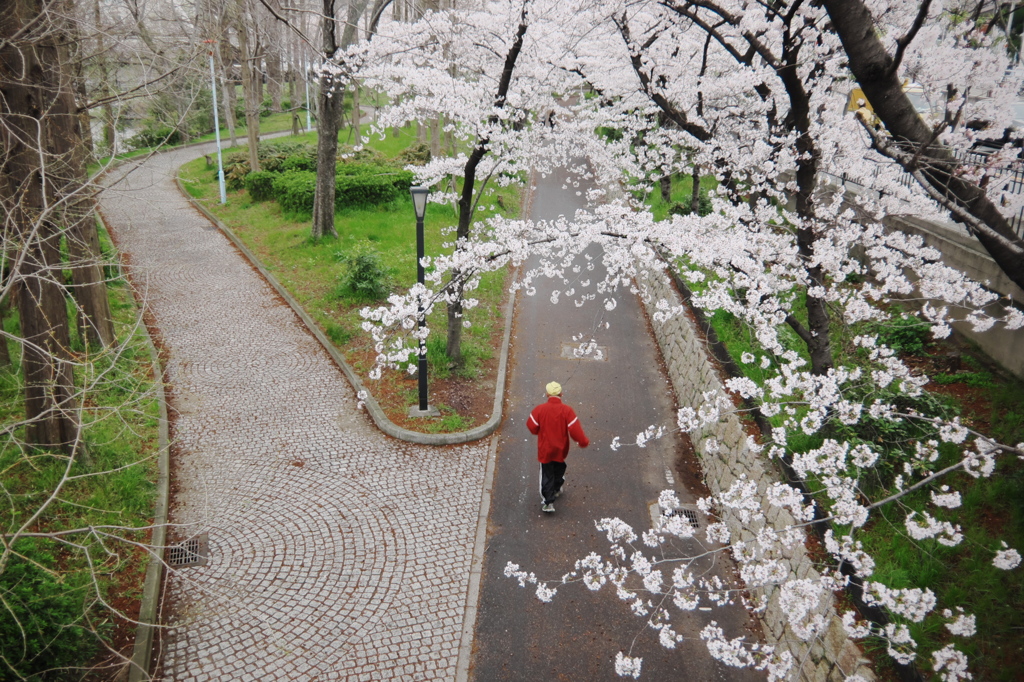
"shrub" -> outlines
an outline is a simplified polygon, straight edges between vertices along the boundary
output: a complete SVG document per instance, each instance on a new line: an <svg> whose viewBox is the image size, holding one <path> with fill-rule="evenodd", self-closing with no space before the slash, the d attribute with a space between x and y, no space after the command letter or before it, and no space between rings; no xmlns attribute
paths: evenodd
<svg viewBox="0 0 1024 682"><path fill-rule="evenodd" d="M0 651L4 652L6 665L0 663L0 678L5 678L9 666L18 673L18 679L50 671L63 666L72 666L89 659L97 644L84 626L83 619L85 595L89 594L89 587L71 575L70 585L39 567L15 556L0 579L0 592L4 597L4 617L0 619ZM52 567L53 561L29 542L19 546L19 551L48 568Z"/></svg>
<svg viewBox="0 0 1024 682"><path fill-rule="evenodd" d="M377 252L368 248L361 248L348 253L338 253L337 258L344 265L345 269L340 279L342 288L342 294L347 293L357 299L372 300L380 300L385 298L390 294L393 284L390 272L384 265L381 255Z"/></svg>
<svg viewBox="0 0 1024 682"><path fill-rule="evenodd" d="M284 211L295 214L310 215L313 211L316 181L316 173L304 171L294 171L277 175L273 182L272 189L273 194Z"/></svg>
<svg viewBox="0 0 1024 682"><path fill-rule="evenodd" d="M904 314L885 323L879 323L873 330L877 335L879 343L883 343L899 353L918 354L922 353L930 334L930 325L911 316Z"/></svg>
<svg viewBox="0 0 1024 682"><path fill-rule="evenodd" d="M240 190L244 188L245 178L251 171L247 152L233 152L226 156L223 163L226 183L228 189L235 191Z"/></svg>
<svg viewBox="0 0 1024 682"><path fill-rule="evenodd" d="M141 131L127 140L127 146L131 149L137 149L155 147L165 144L172 145L177 144L181 142L181 135L179 131L170 127L158 127L156 128L148 128Z"/></svg>
<svg viewBox="0 0 1024 682"><path fill-rule="evenodd" d="M423 165L427 164L431 159L431 154L429 145L425 143L416 143L403 150L399 156L399 158L404 164Z"/></svg>
<svg viewBox="0 0 1024 682"><path fill-rule="evenodd" d="M273 172L284 172L292 170L315 170L315 148L308 143L285 140L273 141L275 142L260 143L257 151L261 164L261 170Z"/></svg>
<svg viewBox="0 0 1024 682"><path fill-rule="evenodd" d="M336 178L336 187L335 204L336 208L371 206L386 203L397 197L398 192L388 177L377 175L341 175Z"/></svg>
<svg viewBox="0 0 1024 682"><path fill-rule="evenodd" d="M281 163L281 172L295 171L298 170L315 172L317 168L317 162L315 154L296 154L286 157Z"/></svg>
<svg viewBox="0 0 1024 682"><path fill-rule="evenodd" d="M357 164L344 164L338 168L335 203L336 208L373 206L389 202L396 198L399 194L409 190L413 177L412 172L385 167Z"/></svg>
<svg viewBox="0 0 1024 682"><path fill-rule="evenodd" d="M699 195L698 204L698 215L702 217L710 214L713 210L713 206L710 198L706 192L701 191ZM689 215L691 212L691 204L689 200L684 202L673 202L669 208L669 213L673 215Z"/></svg>
<svg viewBox="0 0 1024 682"><path fill-rule="evenodd" d="M273 187L277 174L267 171L262 171L254 173L249 173L245 178L245 188L253 201L266 201L275 198Z"/></svg>
<svg viewBox="0 0 1024 682"><path fill-rule="evenodd" d="M351 165L384 165L387 161L385 155L381 152L370 147L363 147L359 149L345 145L338 150L339 158L346 160L340 166Z"/></svg>

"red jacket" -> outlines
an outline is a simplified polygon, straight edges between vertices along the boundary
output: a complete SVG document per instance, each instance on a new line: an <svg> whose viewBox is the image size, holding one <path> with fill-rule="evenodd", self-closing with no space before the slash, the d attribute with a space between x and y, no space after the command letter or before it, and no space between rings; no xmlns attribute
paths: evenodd
<svg viewBox="0 0 1024 682"><path fill-rule="evenodd" d="M581 447L586 448L590 442L585 434L573 409L563 403L559 396L550 396L547 402L534 408L526 422L531 434L538 435L538 459L540 463L564 462L569 450L569 436Z"/></svg>

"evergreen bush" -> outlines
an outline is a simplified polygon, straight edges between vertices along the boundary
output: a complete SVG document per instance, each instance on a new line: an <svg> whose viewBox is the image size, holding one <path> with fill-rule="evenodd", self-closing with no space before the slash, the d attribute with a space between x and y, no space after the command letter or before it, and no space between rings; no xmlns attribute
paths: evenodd
<svg viewBox="0 0 1024 682"><path fill-rule="evenodd" d="M425 143L415 143L402 151L398 158L405 164L424 165L428 163L431 159L431 154L429 145Z"/></svg>
<svg viewBox="0 0 1024 682"><path fill-rule="evenodd" d="M4 597L3 616L0 620L0 646L6 665L0 663L0 678L5 679L6 672L16 671L18 679L43 674L39 679L63 679L55 676L53 671L64 666L75 666L90 658L96 648L96 639L89 634L84 616L86 599L90 596L91 586L83 582L88 579L87 575L62 576L48 572L56 567L52 558L30 539L19 543L17 551L28 560L15 555L0 579L0 593Z"/></svg>
<svg viewBox="0 0 1024 682"><path fill-rule="evenodd" d="M273 186L278 174L268 171L259 171L261 172L251 173L245 176L245 188L253 201L266 201L275 198Z"/></svg>
<svg viewBox="0 0 1024 682"><path fill-rule="evenodd" d="M180 144L181 140L181 132L173 128L164 126L165 127L148 128L141 131L127 140L126 144L131 149L136 149L157 147L165 144L170 145Z"/></svg>
<svg viewBox="0 0 1024 682"><path fill-rule="evenodd" d="M284 211L289 213L301 215L311 215L313 210L316 184L316 173L305 171L293 171L285 173L278 174L273 181L272 190L274 196Z"/></svg>
<svg viewBox="0 0 1024 682"><path fill-rule="evenodd" d="M315 172L317 168L317 161L314 153L304 154L300 153L287 156L281 163L280 168L281 172L295 171L298 170Z"/></svg>
<svg viewBox="0 0 1024 682"><path fill-rule="evenodd" d="M344 265L345 269L340 278L342 290L338 293L362 300L382 300L390 294L393 286L393 282L390 271L385 267L383 259L377 251L363 247L348 253L340 253L336 254L339 261Z"/></svg>
<svg viewBox="0 0 1024 682"><path fill-rule="evenodd" d="M701 191L698 200L698 215L702 217L710 214L713 209L712 201L705 191ZM673 215L689 215L691 212L691 202L688 200L684 202L673 202L669 208L669 213Z"/></svg>
<svg viewBox="0 0 1024 682"><path fill-rule="evenodd" d="M413 177L412 172L385 167L357 164L344 164L338 168L336 179L336 189L335 204L336 208L373 206L390 202L410 187Z"/></svg>
<svg viewBox="0 0 1024 682"><path fill-rule="evenodd" d="M898 353L919 354L924 351L924 347L931 337L929 323L905 314L882 323L874 325L872 329L877 335L879 342L888 346Z"/></svg>
<svg viewBox="0 0 1024 682"><path fill-rule="evenodd" d="M232 152L225 157L223 162L226 185L229 190L235 191L243 189L245 184L245 179L251 170L247 152Z"/></svg>

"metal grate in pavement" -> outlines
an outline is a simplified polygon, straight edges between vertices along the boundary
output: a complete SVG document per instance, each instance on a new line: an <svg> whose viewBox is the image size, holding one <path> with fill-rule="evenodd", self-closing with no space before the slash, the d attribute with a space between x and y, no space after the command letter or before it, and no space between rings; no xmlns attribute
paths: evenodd
<svg viewBox="0 0 1024 682"><path fill-rule="evenodd" d="M699 529L699 519L696 512L692 509L678 508L665 514L666 517L670 517L674 516L686 518L694 529Z"/></svg>
<svg viewBox="0 0 1024 682"><path fill-rule="evenodd" d="M204 533L167 548L166 561L168 565L175 568L205 565L208 561L209 551L209 545L208 534Z"/></svg>

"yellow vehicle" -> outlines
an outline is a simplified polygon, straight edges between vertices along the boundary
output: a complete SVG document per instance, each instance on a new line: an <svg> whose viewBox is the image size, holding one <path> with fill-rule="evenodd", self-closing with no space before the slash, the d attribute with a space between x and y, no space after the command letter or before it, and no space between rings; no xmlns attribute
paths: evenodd
<svg viewBox="0 0 1024 682"><path fill-rule="evenodd" d="M868 121L877 128L881 123L875 114L870 103L860 87L855 87L849 92L846 111L851 112L856 112L862 109L866 110ZM907 80L903 84L903 90L911 101L917 112L923 116L932 113L932 108L925 95L925 90L921 84Z"/></svg>

